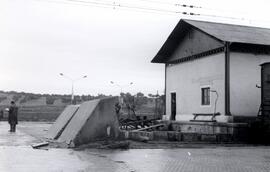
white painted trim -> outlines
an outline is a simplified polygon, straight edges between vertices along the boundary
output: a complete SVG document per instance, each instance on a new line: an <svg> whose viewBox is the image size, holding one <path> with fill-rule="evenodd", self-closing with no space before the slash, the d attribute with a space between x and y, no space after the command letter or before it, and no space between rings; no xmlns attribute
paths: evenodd
<svg viewBox="0 0 270 172"><path fill-rule="evenodd" d="M211 94L211 85L200 85L200 106L202 108L208 108L212 107ZM209 94L210 98L209 96L210 102L210 104L208 105L202 105L202 101L201 103L202 99L201 101L202 95L201 94L202 94L201 90L203 89L201 88L206 88L209 87L210 91L210 96Z"/></svg>

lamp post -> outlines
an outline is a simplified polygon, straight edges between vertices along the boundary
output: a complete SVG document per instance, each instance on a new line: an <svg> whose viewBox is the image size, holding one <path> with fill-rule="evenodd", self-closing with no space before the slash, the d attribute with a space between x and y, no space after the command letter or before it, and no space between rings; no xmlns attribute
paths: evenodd
<svg viewBox="0 0 270 172"><path fill-rule="evenodd" d="M131 82L127 85L120 85L114 82L115 81L110 81L110 83L119 87L121 91L120 94L120 96L123 91L123 88L128 86L133 85L133 82Z"/></svg>
<svg viewBox="0 0 270 172"><path fill-rule="evenodd" d="M120 104L123 104L124 102L123 97L121 95L122 91L123 93L123 88L128 86L133 85L133 82L131 82L127 85L120 85L114 82L115 81L111 81L109 82L113 85L115 85L119 87L121 91L120 90L120 95L119 100Z"/></svg>
<svg viewBox="0 0 270 172"><path fill-rule="evenodd" d="M87 75L85 75L79 78L76 78L74 79L62 73L60 73L60 76L64 77L70 81L72 86L71 91L71 104L73 104L74 100L74 84L75 82L80 80L84 78L87 78Z"/></svg>

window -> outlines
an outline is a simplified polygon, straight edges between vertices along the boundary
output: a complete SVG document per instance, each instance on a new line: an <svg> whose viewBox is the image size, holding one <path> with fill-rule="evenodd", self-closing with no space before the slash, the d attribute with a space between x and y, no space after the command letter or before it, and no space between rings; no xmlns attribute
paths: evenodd
<svg viewBox="0 0 270 172"><path fill-rule="evenodd" d="M266 81L268 83L270 83L270 75L268 73Z"/></svg>
<svg viewBox="0 0 270 172"><path fill-rule="evenodd" d="M205 88L201 88L201 104L204 105L210 105L210 87L203 87Z"/></svg>

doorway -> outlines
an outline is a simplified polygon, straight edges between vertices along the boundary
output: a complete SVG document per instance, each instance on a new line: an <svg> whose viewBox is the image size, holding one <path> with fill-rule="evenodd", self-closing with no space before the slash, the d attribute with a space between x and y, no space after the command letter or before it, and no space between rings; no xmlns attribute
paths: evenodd
<svg viewBox="0 0 270 172"><path fill-rule="evenodd" d="M269 117L270 115L270 63L265 63L261 65L262 69L261 67L261 107L262 115L265 116Z"/></svg>
<svg viewBox="0 0 270 172"><path fill-rule="evenodd" d="M176 93L174 92L172 93L171 94L171 120L175 120L176 118Z"/></svg>

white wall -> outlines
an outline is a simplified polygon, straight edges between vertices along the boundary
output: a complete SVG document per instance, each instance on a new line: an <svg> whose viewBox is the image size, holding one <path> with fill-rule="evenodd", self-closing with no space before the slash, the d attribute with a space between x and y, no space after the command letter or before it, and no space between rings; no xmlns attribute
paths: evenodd
<svg viewBox="0 0 270 172"><path fill-rule="evenodd" d="M217 105L217 112L224 114L224 109L225 102L224 93L225 61L225 56L223 52L221 53L182 63L174 65L167 66L166 69L166 118L169 119L171 112L171 100L170 92L176 92L177 109L177 113L176 120L189 120L193 118L192 113L214 113L214 102L216 97L215 93L211 93L211 99L210 106L201 106L201 86L209 86L213 90L217 90L219 97Z"/></svg>
<svg viewBox="0 0 270 172"><path fill-rule="evenodd" d="M261 68L259 65L265 62L270 62L270 55L259 55L244 53L236 53L232 52L230 55L230 87L231 111L232 115L237 116L256 116L258 112L261 100L261 94L260 89L256 88L256 84L261 85Z"/></svg>

